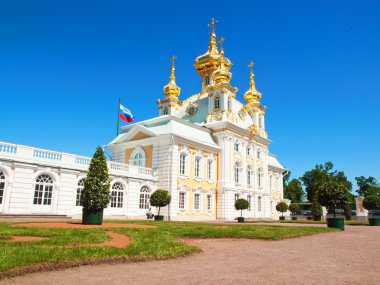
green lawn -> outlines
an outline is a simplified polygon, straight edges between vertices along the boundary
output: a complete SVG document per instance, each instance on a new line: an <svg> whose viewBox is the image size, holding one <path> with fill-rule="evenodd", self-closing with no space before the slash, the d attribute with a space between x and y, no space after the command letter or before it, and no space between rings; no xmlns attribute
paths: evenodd
<svg viewBox="0 0 380 285"><path fill-rule="evenodd" d="M255 221L250 221L246 223L266 223L270 224L275 223L288 223L307 224L326 224L326 221L322 221L304 220L284 220L286 221L280 220L259 220ZM366 226L368 225L368 221L364 220L345 220L345 225L349 225Z"/></svg>
<svg viewBox="0 0 380 285"><path fill-rule="evenodd" d="M54 265L67 263L68 267L76 263L69 265L69 261L85 260L87 264L97 259L103 259L121 257L132 260L169 258L188 254L200 250L196 247L186 245L176 239L183 237L206 238L242 238L276 240L301 236L335 231L335 229L308 227L284 227L269 225L206 224L202 223L156 222L141 221L128 223L156 225L160 227L153 229L131 229L123 228L110 230L127 235L131 238L130 246L124 249L102 246L95 247L87 245L106 241L109 237L105 234L106 229L45 229L10 227L11 223L0 223L0 277L27 272L26 268L42 264L41 269L54 267ZM45 240L29 242L10 242L10 237L15 235L22 236L38 236L45 237ZM69 245L73 244L84 244L78 248Z"/></svg>

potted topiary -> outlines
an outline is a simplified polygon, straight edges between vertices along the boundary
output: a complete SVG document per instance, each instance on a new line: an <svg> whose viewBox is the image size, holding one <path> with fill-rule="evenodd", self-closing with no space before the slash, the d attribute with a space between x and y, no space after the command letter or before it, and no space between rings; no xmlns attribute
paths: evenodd
<svg viewBox="0 0 380 285"><path fill-rule="evenodd" d="M161 189L157 189L150 197L150 205L157 207L158 207L158 214L155 216L154 217L155 220L164 220L164 216L162 215L160 215L160 208L169 205L171 201L171 197L170 193L166 190Z"/></svg>
<svg viewBox="0 0 380 285"><path fill-rule="evenodd" d="M372 216L373 217L370 217L370 212L368 216L369 225L372 226L380 226L380 215L376 215L375 217L375 214L379 214L380 206L380 196L376 195L367 195L363 201L363 204L364 208L371 212Z"/></svg>
<svg viewBox="0 0 380 285"><path fill-rule="evenodd" d="M249 202L245 199L240 198L235 201L235 205L234 205L236 210L240 210L241 212L241 216L237 218L239 223L243 223L244 221L244 217L242 217L242 211L249 208Z"/></svg>
<svg viewBox="0 0 380 285"><path fill-rule="evenodd" d="M83 207L82 214L82 224L90 224L101 225L103 221L103 209L107 207L109 203L111 198L110 189L110 181L108 173L107 161L102 148L98 147L91 160L87 176L84 181L84 186L81 192L80 203Z"/></svg>
<svg viewBox="0 0 380 285"><path fill-rule="evenodd" d="M285 220L285 216L284 218L283 213L287 211L288 210L288 206L285 202L281 202L276 205L276 210L282 213L281 217L278 219L282 220Z"/></svg>
<svg viewBox="0 0 380 285"><path fill-rule="evenodd" d="M323 213L322 207L320 205L317 201L314 201L311 206L311 213L313 216L314 221L321 221Z"/></svg>
<svg viewBox="0 0 380 285"><path fill-rule="evenodd" d="M301 208L299 204L295 204L293 203L289 205L289 210L293 216L290 218L293 220L297 220L297 216L294 215L296 215L300 212Z"/></svg>
<svg viewBox="0 0 380 285"><path fill-rule="evenodd" d="M343 184L335 181L328 181L322 184L321 184L317 191L317 200L320 204L328 209L328 213L333 215L333 217L327 217L327 223L328 227L332 227L344 230L344 216L340 217L336 217L336 209L344 209L348 201L348 197L349 191L347 187Z"/></svg>

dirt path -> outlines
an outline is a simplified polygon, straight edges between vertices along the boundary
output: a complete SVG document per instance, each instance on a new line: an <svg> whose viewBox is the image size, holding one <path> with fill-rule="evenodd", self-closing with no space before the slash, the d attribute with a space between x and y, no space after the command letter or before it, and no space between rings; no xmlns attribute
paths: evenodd
<svg viewBox="0 0 380 285"><path fill-rule="evenodd" d="M25 223L15 224L11 226L14 227L21 227L42 228L63 228L82 229L103 228L157 228L157 226L143 225L136 224L118 223L104 223L101 225L85 225L81 223L59 222L38 222L34 223Z"/></svg>
<svg viewBox="0 0 380 285"><path fill-rule="evenodd" d="M0 284L103 284L163 284L167 285L174 284L338 284L379 284L380 276L380 227L347 226L344 232L329 233L279 241L245 240L194 240L195 244L199 244L204 249L204 253L170 260L123 264L84 266L61 271L37 273L2 281Z"/></svg>

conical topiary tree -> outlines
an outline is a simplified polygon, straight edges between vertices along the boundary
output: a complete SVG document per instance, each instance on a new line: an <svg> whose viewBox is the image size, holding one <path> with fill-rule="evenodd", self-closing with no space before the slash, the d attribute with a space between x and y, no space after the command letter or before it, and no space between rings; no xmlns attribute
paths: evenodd
<svg viewBox="0 0 380 285"><path fill-rule="evenodd" d="M84 181L84 187L81 193L80 202L83 207L83 223L93 223L97 224L100 222L92 222L85 218L86 214L87 216L95 211L101 211L101 221L103 209L107 207L109 203L111 198L110 189L110 181L108 173L107 161L102 148L98 147L91 160L87 176Z"/></svg>

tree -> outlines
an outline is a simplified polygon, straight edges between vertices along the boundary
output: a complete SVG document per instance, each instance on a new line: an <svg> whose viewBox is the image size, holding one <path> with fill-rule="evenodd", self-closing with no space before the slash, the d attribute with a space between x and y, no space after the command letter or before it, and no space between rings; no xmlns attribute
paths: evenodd
<svg viewBox="0 0 380 285"><path fill-rule="evenodd" d="M311 209L311 213L315 219L316 218L322 217L323 213L323 211L321 205L316 201L315 200L312 204Z"/></svg>
<svg viewBox="0 0 380 285"><path fill-rule="evenodd" d="M299 203L303 202L303 199L305 195L305 193L302 188L301 181L297 179L293 179L286 185L285 183L284 194L285 199L288 199L292 201L292 203Z"/></svg>
<svg viewBox="0 0 380 285"><path fill-rule="evenodd" d="M330 181L336 182L344 187L348 189L349 193L352 188L352 183L348 180L343 171L333 170L334 165L330 162L326 162L324 165L320 164L317 164L314 169L307 171L300 179L304 184L307 195L307 199L310 201L314 201L314 196L319 187L323 184Z"/></svg>
<svg viewBox="0 0 380 285"><path fill-rule="evenodd" d="M289 205L289 211L294 215L295 215L299 213L301 209L300 205L296 204L293 204L293 203Z"/></svg>
<svg viewBox="0 0 380 285"><path fill-rule="evenodd" d="M240 198L235 201L235 205L234 205L236 210L240 210L241 212L241 218L242 216L242 210L248 209L249 207L249 202L245 199Z"/></svg>
<svg viewBox="0 0 380 285"><path fill-rule="evenodd" d="M375 178L370 176L371 177L366 178L363 176L358 176L360 177L355 177L355 179L359 188L356 192L357 192L359 196L361 196L365 197L369 195L376 195L380 196L380 187L377 182Z"/></svg>
<svg viewBox="0 0 380 285"><path fill-rule="evenodd" d="M363 203L364 208L368 210L371 210L373 215L373 219L375 216L375 214L376 210L380 210L380 196L376 195L369 195L364 198Z"/></svg>
<svg viewBox="0 0 380 285"><path fill-rule="evenodd" d="M170 193L166 190L161 189L157 189L150 197L150 203L151 205L159 208L158 211L158 217L160 214L160 208L169 205L171 201L171 197Z"/></svg>
<svg viewBox="0 0 380 285"><path fill-rule="evenodd" d="M283 217L283 213L287 211L288 210L288 206L285 202L281 202L276 205L276 210L282 213L282 217Z"/></svg>
<svg viewBox="0 0 380 285"><path fill-rule="evenodd" d="M97 209L103 209L107 207L109 203L111 198L110 189L110 181L108 173L107 161L102 148L98 146L91 160L87 176L84 181L84 187L81 193L80 202L84 209L88 210Z"/></svg>
<svg viewBox="0 0 380 285"><path fill-rule="evenodd" d="M317 200L319 204L328 208L330 212L333 211L334 215L334 219L336 216L335 209L345 209L346 205L349 200L349 190L347 186L337 181L329 180L319 186L317 190Z"/></svg>

